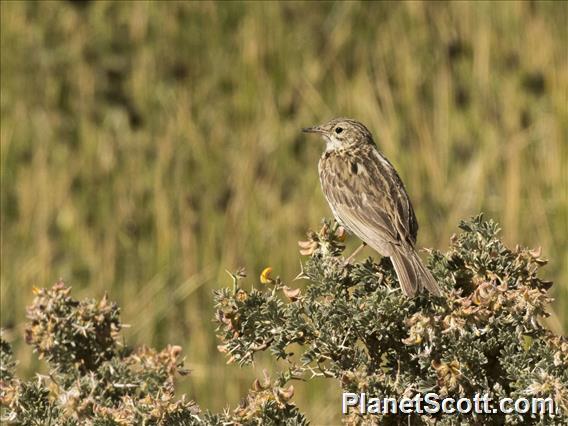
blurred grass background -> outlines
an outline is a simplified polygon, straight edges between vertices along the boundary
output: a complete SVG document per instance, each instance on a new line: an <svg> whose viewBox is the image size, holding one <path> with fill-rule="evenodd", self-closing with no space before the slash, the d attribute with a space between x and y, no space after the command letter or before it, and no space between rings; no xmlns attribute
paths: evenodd
<svg viewBox="0 0 568 426"><path fill-rule="evenodd" d="M234 407L266 361L261 360L255 371L227 365L216 349L211 291L230 282L225 270L245 266L252 282L266 264L287 281L300 270L296 241L330 214L319 188L316 165L324 143L302 136L299 129L344 114L368 123L384 153L395 163L411 196L420 222L419 245L444 250L460 219L483 211L501 223L506 243L541 246L550 263L544 274L556 282L554 313L547 324L558 333L568 327L568 171L568 11L567 2L445 3L215 3L83 2L1 2L1 323L14 341L22 375L40 368L21 340L26 305L32 299L31 286L47 286L62 276L78 297L108 295L121 304L129 344L182 344L194 375L180 386L203 407L219 410L229 403ZM338 389L321 381L309 386L299 385L296 400L316 424L332 423L338 414Z"/></svg>

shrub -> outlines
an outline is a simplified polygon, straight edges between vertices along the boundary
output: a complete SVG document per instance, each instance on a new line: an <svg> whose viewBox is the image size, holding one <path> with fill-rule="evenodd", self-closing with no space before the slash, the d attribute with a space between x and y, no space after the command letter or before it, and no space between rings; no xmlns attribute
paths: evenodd
<svg viewBox="0 0 568 426"><path fill-rule="evenodd" d="M188 374L178 345L158 351L145 347L134 349L121 344L119 307L107 299L77 301L70 296L70 289L60 282L49 289L35 290L37 296L28 310L26 340L49 365L49 375L25 381L16 377L10 345L1 338L0 400L3 421L25 424L105 425L140 424L185 425L201 424L286 425L307 424L307 420L292 402L294 380L307 381L318 376L336 379L342 391L400 398L428 392L456 398L471 397L474 393L487 394L493 399L535 396L552 399L563 415L568 407L568 340L552 334L539 323L550 300L545 293L551 284L540 279L536 272L545 263L539 252L518 247L509 250L498 238L499 226L478 216L460 224L461 234L452 237L449 252L430 251L429 266L446 292L444 297L421 296L407 299L400 290L389 259L348 264L342 258L344 230L327 220L319 233L312 232L300 244L302 254L309 256L296 280L309 280L306 286L294 288L287 285L268 268L261 273L259 288L243 285L246 275L242 270L232 274L233 286L215 292L217 330L222 341L219 350L241 366L252 364L258 351L267 351L288 365L275 376L254 380L248 394L239 407L218 414L202 411L194 401L174 396L176 376ZM364 415L352 410L343 420L351 424L402 423L548 424L560 418L508 414L479 416L412 414L405 417Z"/></svg>
<svg viewBox="0 0 568 426"><path fill-rule="evenodd" d="M124 425L140 424L187 425L229 422L270 424L283 417L302 423L304 418L289 401L291 394L272 386L270 382L257 382L246 399L247 407L240 407L232 413L215 414L204 412L192 401L183 396L178 399L174 395L175 376L187 374L179 346L169 346L160 352L143 346L136 349L124 347L118 338L122 325L119 319L119 308L105 296L98 302L90 299L78 301L70 297L70 288L59 282L50 289L36 290L36 298L28 309L29 322L26 329L26 340L38 355L49 362L49 375L38 375L34 380L24 381L14 376L15 365L10 346L4 339L0 340L1 359L0 396L3 421L29 425L55 424L60 425Z"/></svg>
<svg viewBox="0 0 568 426"><path fill-rule="evenodd" d="M437 299L426 294L409 300L400 291L391 262L386 258L377 264L372 259L346 266L342 256L344 231L336 225L326 221L320 232L308 234L308 240L299 243L302 253L309 256L299 277L310 283L302 289L287 287L278 277L273 279L265 273L260 277L270 288L245 290L238 273L234 275L234 287L216 292L218 328L223 342L220 348L231 360L243 365L250 364L258 351L269 350L275 358L288 361L288 369L280 376L279 387L294 379L306 380L318 376L338 379L343 392L400 398L428 392L456 398L487 394L495 400L505 397L552 397L557 407L565 412L568 405L568 341L554 335L540 324L539 318L546 316L546 308L550 300L545 293L551 284L540 279L536 273L545 262L539 252L517 247L512 251L498 239L498 225L480 215L460 224L461 234L452 237L448 253L430 252L429 267L447 294ZM513 424L547 422L548 418L529 418L511 414L479 416L475 421L480 424ZM471 421L470 415L436 416L413 414L407 420L419 424L437 421L442 424ZM354 424L395 421L394 417L363 416L352 411L345 420Z"/></svg>

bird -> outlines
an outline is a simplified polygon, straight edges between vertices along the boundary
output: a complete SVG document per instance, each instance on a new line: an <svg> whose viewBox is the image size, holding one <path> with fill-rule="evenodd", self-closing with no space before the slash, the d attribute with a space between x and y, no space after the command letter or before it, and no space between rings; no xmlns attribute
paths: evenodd
<svg viewBox="0 0 568 426"><path fill-rule="evenodd" d="M390 258L402 290L407 297L414 297L424 289L436 296L442 296L442 291L438 283L419 257L415 247L418 228L418 223L409 197L399 175L391 163L377 147L371 133L365 125L354 119L340 117L323 124L302 129L306 133L317 133L324 139L326 146L318 164L318 169L322 190L335 218L348 232L357 236L364 243L356 252L367 244L381 255Z"/></svg>

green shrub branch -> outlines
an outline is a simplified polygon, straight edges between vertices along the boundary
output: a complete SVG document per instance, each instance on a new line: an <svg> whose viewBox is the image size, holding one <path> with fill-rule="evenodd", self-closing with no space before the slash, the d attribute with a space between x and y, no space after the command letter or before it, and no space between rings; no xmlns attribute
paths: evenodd
<svg viewBox="0 0 568 426"><path fill-rule="evenodd" d="M453 416L414 414L404 417L363 415L354 410L342 420L351 424L401 423L424 424L547 424L561 422L568 406L568 341L543 327L541 321L551 300L546 293L552 284L537 277L539 268L545 264L538 251L517 247L511 250L500 241L498 225L480 215L460 224L461 233L452 237L448 252L430 251L428 265L446 293L443 298L424 295L411 299L402 295L389 259L346 264L342 255L344 230L327 220L319 233L310 232L306 241L300 242L301 253L308 256L298 277L287 284L279 277L274 277L270 268L262 272L259 283L248 283L243 270L232 274L233 286L215 291L217 333L221 341L219 348L232 364L251 365L259 352L267 351L286 366L276 375L255 380L239 407L216 414L202 410L193 400L174 394L177 377L187 374L180 346L170 346L160 351L145 347L131 348L121 344L119 308L105 296L99 301L89 299L78 301L70 297L70 288L59 282L50 289L35 290L36 296L27 313L26 341L49 366L49 373L26 381L17 377L10 344L0 339L0 399L3 421L20 424L105 425L154 424L167 425L222 424L264 425L307 424L308 420L293 403L294 380L308 381L316 377L335 379L339 391L400 398L428 392L458 398L487 393L493 399L535 396L553 399L559 410L557 417L517 415Z"/></svg>

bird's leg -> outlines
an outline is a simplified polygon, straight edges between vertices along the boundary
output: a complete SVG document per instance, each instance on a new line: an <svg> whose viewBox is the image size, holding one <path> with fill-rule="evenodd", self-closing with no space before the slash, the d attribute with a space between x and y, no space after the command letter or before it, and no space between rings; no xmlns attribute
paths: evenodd
<svg viewBox="0 0 568 426"><path fill-rule="evenodd" d="M345 261L345 265L350 264L353 259L367 244L365 242L362 242L362 243Z"/></svg>

